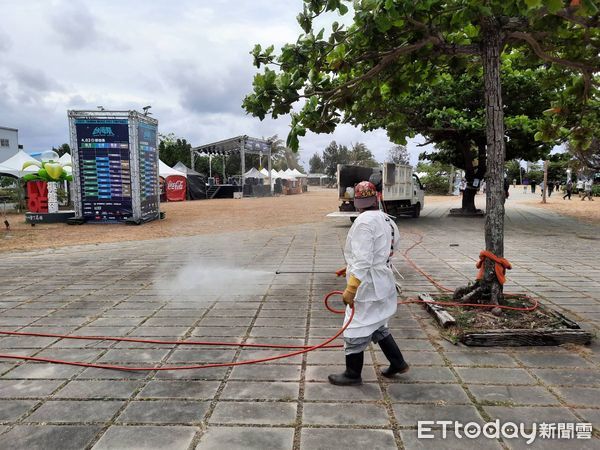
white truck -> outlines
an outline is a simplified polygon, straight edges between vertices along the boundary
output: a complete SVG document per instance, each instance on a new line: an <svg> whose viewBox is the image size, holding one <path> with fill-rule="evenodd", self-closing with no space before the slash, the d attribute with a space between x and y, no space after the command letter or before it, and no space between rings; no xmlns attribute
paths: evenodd
<svg viewBox="0 0 600 450"><path fill-rule="evenodd" d="M369 180L374 183L381 194L382 206L383 210L392 216L409 215L415 218L419 217L424 204L424 189L417 175L413 173L413 168L409 165L402 165L391 163L386 163L376 168L338 164L337 169L337 184L340 203L339 211L328 214L328 217L348 217L353 221L360 213L355 209L353 201L354 195L354 186L361 181Z"/></svg>

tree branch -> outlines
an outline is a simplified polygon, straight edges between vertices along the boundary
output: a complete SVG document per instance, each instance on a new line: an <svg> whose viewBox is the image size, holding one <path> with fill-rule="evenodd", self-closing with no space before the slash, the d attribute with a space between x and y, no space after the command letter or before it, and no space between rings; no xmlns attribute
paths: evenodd
<svg viewBox="0 0 600 450"><path fill-rule="evenodd" d="M435 38L439 41L437 48L441 50L443 54L452 55L464 54L467 55L480 55L480 48L477 44L463 45L449 44L443 41L439 38Z"/></svg>
<svg viewBox="0 0 600 450"><path fill-rule="evenodd" d="M507 38L513 38L527 42L538 57L546 61L553 62L560 65L577 69L583 72L587 72L593 69L592 67L580 62L572 61L550 55L544 51L539 43L531 34L518 31L507 33Z"/></svg>
<svg viewBox="0 0 600 450"><path fill-rule="evenodd" d="M424 142L420 144L417 144L417 147L424 147L428 145L432 144L436 142L434 139L429 139Z"/></svg>
<svg viewBox="0 0 600 450"><path fill-rule="evenodd" d="M394 62L399 56L414 52L427 45L436 42L437 38L429 37L413 44L399 47L387 52L378 63L364 74L358 77L348 81L328 91L314 91L313 94L322 95L326 97L331 97L344 90L354 87L359 83L373 78Z"/></svg>
<svg viewBox="0 0 600 450"><path fill-rule="evenodd" d="M550 55L544 51L539 43L531 34L519 31L515 31L507 34L506 37L524 41L528 43L531 48L540 59L558 64L562 66L569 67L581 71L584 81L584 99L588 98L591 85L591 73L594 69L594 68L583 63L575 61L568 60Z"/></svg>
<svg viewBox="0 0 600 450"><path fill-rule="evenodd" d="M417 29L423 30L429 34L430 30L430 29L426 24L407 16L406 15L403 19L412 25Z"/></svg>
<svg viewBox="0 0 600 450"><path fill-rule="evenodd" d="M554 15L562 18L568 21L582 26L586 28L593 28L599 26L599 21L598 16L593 17L589 20L586 20L584 17L575 15L575 14L579 7L569 7L565 8L553 13L549 11L547 7L542 7L539 11L542 16L547 15Z"/></svg>

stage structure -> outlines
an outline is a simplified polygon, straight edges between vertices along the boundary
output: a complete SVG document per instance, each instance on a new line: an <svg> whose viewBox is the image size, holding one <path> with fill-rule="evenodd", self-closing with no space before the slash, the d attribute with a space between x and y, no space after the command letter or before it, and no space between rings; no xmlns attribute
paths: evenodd
<svg viewBox="0 0 600 450"><path fill-rule="evenodd" d="M191 161L192 169L195 169L195 157L202 155L223 155L227 156L239 154L241 162L241 190L244 191L244 186L245 182L243 174L246 173L245 162L245 154L254 154L262 156L267 156L268 164L268 172L271 173L272 164L271 155L271 141L254 138L245 135L196 147L191 149ZM270 174L268 178L271 196L273 193L273 187ZM214 189L209 188L209 196Z"/></svg>
<svg viewBox="0 0 600 450"><path fill-rule="evenodd" d="M136 111L78 111L70 110L68 114L73 163L73 174L75 221L80 222L124 223L139 224L159 218L158 141L158 121Z"/></svg>

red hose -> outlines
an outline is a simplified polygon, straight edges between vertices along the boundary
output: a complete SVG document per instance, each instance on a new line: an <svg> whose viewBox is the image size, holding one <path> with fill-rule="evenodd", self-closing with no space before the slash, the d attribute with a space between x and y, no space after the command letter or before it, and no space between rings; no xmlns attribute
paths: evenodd
<svg viewBox="0 0 600 450"><path fill-rule="evenodd" d="M18 336L50 337L64 339L93 340L104 340L108 341L142 343L162 345L191 345L224 346L281 349L300 349L296 351L270 357L227 363L217 363L197 365L190 365L159 367L135 367L96 363L89 363L48 358L8 354L0 354L0 359L14 359L84 367L128 371L159 371L200 369L218 367L230 367L271 361L290 357L305 353L322 348L339 348L343 345L328 345L343 333L352 321L355 311L352 306L350 318L338 332L332 337L319 344L312 346L295 346L272 344L260 344L200 341L169 341L142 339L123 337L95 336L62 335L58 334L6 331L0 331L0 334ZM424 303L431 303L444 306L466 306L482 308L497 308L518 311L534 311L538 306L538 300L523 294L521 296L533 302L530 307L515 307L503 305L435 301L431 302L415 299L411 299L404 301L399 301L398 304ZM420 238L402 254L411 266L442 291L452 292L453 290L442 285L413 262L408 255L409 251L421 243L423 236L413 232ZM346 310L339 310L331 307L328 302L330 297L334 295L342 295L343 291L332 291L326 295L324 299L325 307L331 312L342 315ZM508 296L513 297L517 294L506 294Z"/></svg>
<svg viewBox="0 0 600 450"><path fill-rule="evenodd" d="M222 367L238 366L271 361L291 357L321 348L341 347L341 345L327 346L334 340L342 334L351 322L354 316L354 308L352 308L350 318L338 332L332 337L319 344L312 346L292 346L265 344L222 343L216 342L170 341L147 340L122 337L84 336L35 333L0 331L0 334L13 335L54 337L66 339L101 340L107 340L121 342L133 342L178 345L204 345L227 346L241 346L271 348L301 348L301 350L279 355L237 362L159 367L135 367L96 363L89 363L48 358L7 354L0 354L0 359L14 359L83 367L127 371L157 371L186 370ZM344 293L339 291L335 291L328 294L325 299L325 305L330 311L334 311L328 304L328 300L331 295Z"/></svg>
<svg viewBox="0 0 600 450"><path fill-rule="evenodd" d="M49 337L54 338L78 340L87 340L108 341L127 342L162 345L197 345L227 347L246 347L261 348L284 349L300 349L311 348L311 346L298 345L298 346L275 344L241 343L220 342L210 341L177 341L155 340L121 337L99 336L63 335L59 334L26 332L8 331L0 331L0 334L18 336ZM329 345L324 348L339 348L343 345Z"/></svg>
<svg viewBox="0 0 600 450"><path fill-rule="evenodd" d="M324 299L324 301L326 309L333 313L338 314L344 314L346 310L341 310L335 309L331 307L330 306L328 302L330 297L334 295L343 295L343 291L332 291L326 295Z"/></svg>
<svg viewBox="0 0 600 450"><path fill-rule="evenodd" d="M445 306L466 306L482 308L496 308L517 311L524 311L526 312L536 310L539 304L537 300L525 294L515 294L507 293L504 295L510 298L520 297L529 300L532 304L528 307L514 307L506 305L487 304L435 301L431 302L415 299L411 299L406 301L398 302L398 304L423 303L430 303ZM408 232L417 235L419 239L412 245L404 251L403 255L406 260L415 270L426 278L435 286L439 289L446 292L453 292L454 290L443 285L438 282L429 274L420 268L408 255L409 252L418 245L422 243L423 236L415 232Z"/></svg>

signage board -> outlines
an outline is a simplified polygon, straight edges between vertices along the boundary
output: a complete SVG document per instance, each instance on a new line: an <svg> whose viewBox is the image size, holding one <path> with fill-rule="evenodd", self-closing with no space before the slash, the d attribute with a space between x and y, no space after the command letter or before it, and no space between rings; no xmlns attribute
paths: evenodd
<svg viewBox="0 0 600 450"><path fill-rule="evenodd" d="M73 193L76 219L83 222L121 223L139 224L160 218L159 203L158 148L157 150L158 122L154 119L136 111L69 111L69 126L73 151Z"/></svg>
<svg viewBox="0 0 600 450"><path fill-rule="evenodd" d="M81 202L82 218L87 222L123 222L133 215L131 180L129 137L128 119L108 119L94 118L92 119L75 119L75 125L79 166L79 185L81 192Z"/></svg>
<svg viewBox="0 0 600 450"><path fill-rule="evenodd" d="M159 185L158 162L158 154L156 146L157 138L157 125L141 122L138 123L138 144L139 166L141 215L142 220L157 218L159 213Z"/></svg>

